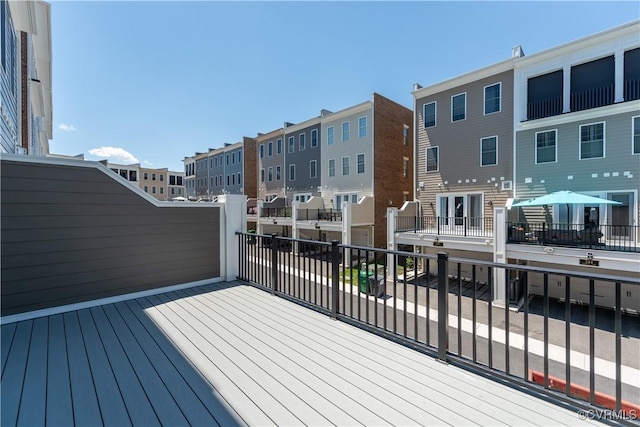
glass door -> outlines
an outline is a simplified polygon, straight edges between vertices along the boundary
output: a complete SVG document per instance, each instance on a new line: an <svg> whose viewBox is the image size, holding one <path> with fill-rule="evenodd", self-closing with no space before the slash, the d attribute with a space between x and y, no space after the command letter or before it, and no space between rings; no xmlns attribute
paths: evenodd
<svg viewBox="0 0 640 427"><path fill-rule="evenodd" d="M634 193L609 193L607 199L621 203L620 205L611 205L608 207L607 234L607 239L622 240L630 240L634 237L633 228L633 209L634 201L633 199Z"/></svg>
<svg viewBox="0 0 640 427"><path fill-rule="evenodd" d="M455 210L454 208L455 225L463 225L464 221L464 196L455 196L454 198L454 202Z"/></svg>

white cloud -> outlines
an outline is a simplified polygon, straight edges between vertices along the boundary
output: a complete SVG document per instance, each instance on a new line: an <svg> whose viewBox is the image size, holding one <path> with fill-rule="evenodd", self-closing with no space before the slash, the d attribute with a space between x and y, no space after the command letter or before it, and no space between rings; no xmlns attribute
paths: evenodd
<svg viewBox="0 0 640 427"><path fill-rule="evenodd" d="M78 130L71 124L60 124L58 127L60 130L70 132Z"/></svg>
<svg viewBox="0 0 640 427"><path fill-rule="evenodd" d="M128 164L139 163L139 160L133 155L124 149L116 147L101 147L97 148L91 149L87 152L94 156L114 161L114 162Z"/></svg>
<svg viewBox="0 0 640 427"><path fill-rule="evenodd" d="M150 162L146 160L143 160L142 163L146 166L151 166L154 165Z"/></svg>

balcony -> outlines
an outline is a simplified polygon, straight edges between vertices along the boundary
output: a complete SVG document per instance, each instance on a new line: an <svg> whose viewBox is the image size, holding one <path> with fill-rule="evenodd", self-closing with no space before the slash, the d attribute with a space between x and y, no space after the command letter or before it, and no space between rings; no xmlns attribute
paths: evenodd
<svg viewBox="0 0 640 427"><path fill-rule="evenodd" d="M297 219L303 221L319 221L338 222L342 222L342 211L334 209L298 209L297 214Z"/></svg>
<svg viewBox="0 0 640 427"><path fill-rule="evenodd" d="M628 420L638 408L639 348L636 321L624 312L628 286L640 286L639 279L600 276L623 302L605 313L595 306L595 292L585 292L592 304L576 308L569 299L558 305L546 295L528 303L526 288L511 285L520 272L552 274L531 268L315 242L244 233L246 205L243 196L224 195L215 203L175 204L157 201L138 189L122 185L105 167L92 163L2 156L2 264L2 313L0 335L2 342L1 425L336 425L589 424L578 416L610 408L607 416ZM384 277L362 275L345 261L352 253L366 273L372 264ZM302 243L317 246L308 256L282 249ZM512 300L527 302L518 314L499 305ZM573 278L593 278L574 272L554 272L573 285ZM586 388L588 402L578 400ZM561 376L567 388L556 388Z"/></svg>
<svg viewBox="0 0 640 427"><path fill-rule="evenodd" d="M292 207L283 207L273 208L263 207L260 211L260 218L291 218Z"/></svg>
<svg viewBox="0 0 640 427"><path fill-rule="evenodd" d="M571 111L579 111L614 104L614 91L615 85L612 84L577 92L572 92L570 95L570 107Z"/></svg>
<svg viewBox="0 0 640 427"><path fill-rule="evenodd" d="M398 216L395 228L395 232L409 232L427 234L431 234L439 236L450 236L473 237L485 238L493 236L493 218L489 217L433 217L429 216L417 217L408 217Z"/></svg>
<svg viewBox="0 0 640 427"><path fill-rule="evenodd" d="M640 77L635 79L629 79L624 82L624 101L628 101L640 99Z"/></svg>
<svg viewBox="0 0 640 427"><path fill-rule="evenodd" d="M640 252L640 246L638 242L640 238L640 227L631 225L612 225L604 224L596 227L589 224L547 223L542 222L538 223L507 223L508 231L507 243L537 245L600 250L622 252Z"/></svg>
<svg viewBox="0 0 640 427"><path fill-rule="evenodd" d="M539 101L527 103L527 120L533 120L553 116L561 114L563 109L562 100L562 96L559 96Z"/></svg>

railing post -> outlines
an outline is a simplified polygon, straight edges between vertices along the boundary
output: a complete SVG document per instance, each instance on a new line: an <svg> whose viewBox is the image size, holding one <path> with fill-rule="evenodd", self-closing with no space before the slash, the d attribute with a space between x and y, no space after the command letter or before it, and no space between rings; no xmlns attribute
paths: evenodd
<svg viewBox="0 0 640 427"><path fill-rule="evenodd" d="M448 295L449 291L448 286L448 254L445 252L439 252L438 255L438 336L438 358L442 361L447 361L448 339Z"/></svg>
<svg viewBox="0 0 640 427"><path fill-rule="evenodd" d="M331 278L332 294L331 318L336 319L339 311L339 271L340 257L338 245L339 241L334 239L331 243L332 252L331 257L332 279Z"/></svg>
<svg viewBox="0 0 640 427"><path fill-rule="evenodd" d="M278 267L277 262L278 258L277 247L277 233L271 233L271 271L272 275L271 279L272 283L272 288L271 292L274 296L278 290Z"/></svg>

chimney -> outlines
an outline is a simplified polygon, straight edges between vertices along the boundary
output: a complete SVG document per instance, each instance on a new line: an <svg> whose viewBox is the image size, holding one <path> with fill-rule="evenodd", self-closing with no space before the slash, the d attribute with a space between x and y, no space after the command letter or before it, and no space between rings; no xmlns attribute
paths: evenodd
<svg viewBox="0 0 640 427"><path fill-rule="evenodd" d="M414 92L422 88L422 86L418 83L414 83L413 86L413 90Z"/></svg>
<svg viewBox="0 0 640 427"><path fill-rule="evenodd" d="M524 52L520 44L512 48L512 53L511 57L514 58L519 58L525 56Z"/></svg>
<svg viewBox="0 0 640 427"><path fill-rule="evenodd" d="M282 127L287 128L294 125L294 123L288 122L285 121L284 124L284 126Z"/></svg>
<svg viewBox="0 0 640 427"><path fill-rule="evenodd" d="M325 117L327 115L332 114L332 112L328 110L324 109L321 109L320 115L321 117Z"/></svg>

